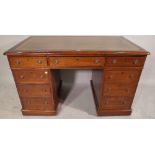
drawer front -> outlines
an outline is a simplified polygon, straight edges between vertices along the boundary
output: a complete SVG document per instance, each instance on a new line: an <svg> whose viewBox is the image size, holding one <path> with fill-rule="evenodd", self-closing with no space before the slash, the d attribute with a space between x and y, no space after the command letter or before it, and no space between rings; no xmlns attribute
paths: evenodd
<svg viewBox="0 0 155 155"><path fill-rule="evenodd" d="M49 87L49 85L45 85L41 84L35 85L28 84L26 85L17 85L17 88L20 96L25 97L47 97L51 95L50 85Z"/></svg>
<svg viewBox="0 0 155 155"><path fill-rule="evenodd" d="M65 68L69 67L70 68L87 67L100 67L104 66L105 60L105 58L103 57L50 57L49 59L49 63L52 68L58 68L60 67Z"/></svg>
<svg viewBox="0 0 155 155"><path fill-rule="evenodd" d="M49 82L49 78L48 77L49 71L47 70L42 69L36 70L23 70L13 69L12 72L14 76L16 83L47 83Z"/></svg>
<svg viewBox="0 0 155 155"><path fill-rule="evenodd" d="M106 83L115 83L130 84L134 84L138 82L141 72L142 71L116 71L112 70L114 71L105 71L105 75L104 79Z"/></svg>
<svg viewBox="0 0 155 155"><path fill-rule="evenodd" d="M52 98L24 98L20 99L22 100L22 106L24 110L54 110L55 108L54 109L54 104L52 102Z"/></svg>
<svg viewBox="0 0 155 155"><path fill-rule="evenodd" d="M111 109L116 108L114 109L119 108L124 108L122 109L127 108L127 109L131 108L132 103L133 99L134 98L128 97L104 97L101 105L99 106L103 109Z"/></svg>
<svg viewBox="0 0 155 155"><path fill-rule="evenodd" d="M145 61L146 57L107 57L106 60L106 65L104 66L117 67L138 67L143 66Z"/></svg>
<svg viewBox="0 0 155 155"><path fill-rule="evenodd" d="M130 85L118 84L105 84L104 87L103 92L104 96L133 96L135 92L136 88L136 85L133 85L133 86L129 84Z"/></svg>
<svg viewBox="0 0 155 155"><path fill-rule="evenodd" d="M34 68L43 67L47 67L47 61L46 57L9 57L10 66L13 68Z"/></svg>

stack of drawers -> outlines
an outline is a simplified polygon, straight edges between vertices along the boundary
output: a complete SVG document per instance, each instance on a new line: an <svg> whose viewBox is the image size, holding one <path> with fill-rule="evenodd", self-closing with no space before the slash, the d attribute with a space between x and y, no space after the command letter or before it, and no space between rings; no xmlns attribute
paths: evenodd
<svg viewBox="0 0 155 155"><path fill-rule="evenodd" d="M143 66L145 61L145 57L107 57L105 67L103 79L102 98L102 100L98 107L99 115L101 112L102 116L104 113L105 115L110 113L111 116L114 112L114 114L118 113L119 114L121 110L128 114L131 112L131 106L134 96L142 69Z"/></svg>
<svg viewBox="0 0 155 155"><path fill-rule="evenodd" d="M9 56L9 61L16 84L18 92L22 105L22 113L26 115L55 115L56 113L58 103L57 98L57 92L59 85L59 74L57 73L58 69L67 68L95 68L94 76L93 80L93 87L95 88L96 98L98 98L97 104L97 109L98 115L129 115L131 112L131 106L142 70L146 57L147 56L127 56L117 57L113 56L99 57L59 57L21 56Z"/></svg>
<svg viewBox="0 0 155 155"><path fill-rule="evenodd" d="M52 83L52 75L50 69L48 69L47 65L47 61L46 57L21 57L17 56L19 57L9 57L9 61L12 71L16 84L17 89L19 94L22 105L22 113L28 115L34 114L39 115L51 115L56 113L56 109L57 103L54 103L53 95L52 90L53 92Z"/></svg>

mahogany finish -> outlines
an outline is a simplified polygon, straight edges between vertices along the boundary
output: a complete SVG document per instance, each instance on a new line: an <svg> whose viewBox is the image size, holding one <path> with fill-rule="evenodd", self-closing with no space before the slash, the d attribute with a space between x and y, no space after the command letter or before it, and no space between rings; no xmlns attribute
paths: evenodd
<svg viewBox="0 0 155 155"><path fill-rule="evenodd" d="M45 98L22 98L23 108L23 109L28 110L47 110L52 109L50 110L54 109L54 104L52 103L52 99L49 97Z"/></svg>
<svg viewBox="0 0 155 155"><path fill-rule="evenodd" d="M23 84L27 84L25 83L30 84L30 83L32 84L39 83L37 84L45 83L49 83L49 76L48 76L50 73L50 71L46 69L37 69L39 70L33 69L27 69L29 70L25 69L12 69L12 72L15 79L16 83Z"/></svg>
<svg viewBox="0 0 155 155"><path fill-rule="evenodd" d="M25 115L56 115L58 104L58 95L61 85L60 69L76 69L78 68L83 69L87 68L92 69L92 77L91 84L97 112L98 115L127 115L131 114L131 110L132 104L138 83L145 62L146 56L150 53L122 37L116 36L32 36L17 45L4 53L4 54L8 56L9 63L11 68L22 105L22 113Z"/></svg>
<svg viewBox="0 0 155 155"><path fill-rule="evenodd" d="M145 61L145 57L144 56L142 57L107 57L106 62L106 66L110 67L114 67L112 66L117 67L136 67L143 66Z"/></svg>
<svg viewBox="0 0 155 155"><path fill-rule="evenodd" d="M100 67L102 68L104 66L105 62L105 58L103 57L49 57L49 59L48 59L50 67L54 69L70 68L79 68L84 67L89 68L96 67Z"/></svg>
<svg viewBox="0 0 155 155"><path fill-rule="evenodd" d="M33 57L27 56L29 57L9 57L9 60L11 68L38 68L47 67L47 62L46 57Z"/></svg>
<svg viewBox="0 0 155 155"><path fill-rule="evenodd" d="M18 92L20 92L20 96L25 97L49 97L51 93L51 92L50 88L48 84L36 84L38 85L29 84L23 85L25 84L19 85L18 83L17 88Z"/></svg>

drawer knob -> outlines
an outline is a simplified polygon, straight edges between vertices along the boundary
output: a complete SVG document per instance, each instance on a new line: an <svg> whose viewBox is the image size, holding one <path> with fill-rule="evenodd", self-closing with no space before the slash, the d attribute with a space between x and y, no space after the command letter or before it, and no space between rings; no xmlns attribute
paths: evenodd
<svg viewBox="0 0 155 155"><path fill-rule="evenodd" d="M60 62L56 59L54 59L54 64L58 64Z"/></svg>
<svg viewBox="0 0 155 155"><path fill-rule="evenodd" d="M130 77L128 78L133 78L135 76L132 74L128 76Z"/></svg>
<svg viewBox="0 0 155 155"><path fill-rule="evenodd" d="M110 74L109 79L112 79L114 77L111 75Z"/></svg>
<svg viewBox="0 0 155 155"><path fill-rule="evenodd" d="M116 61L118 60L114 59L112 60L113 64L116 64L118 62Z"/></svg>
<svg viewBox="0 0 155 155"><path fill-rule="evenodd" d="M111 90L111 88L108 88L107 91L110 92Z"/></svg>
<svg viewBox="0 0 155 155"><path fill-rule="evenodd" d="M46 102L45 100L44 104L48 104L47 100Z"/></svg>
<svg viewBox="0 0 155 155"><path fill-rule="evenodd" d="M97 58L95 61L96 65L97 64L100 62Z"/></svg>
<svg viewBox="0 0 155 155"><path fill-rule="evenodd" d="M24 75L20 75L20 78L23 79L24 79Z"/></svg>
<svg viewBox="0 0 155 155"><path fill-rule="evenodd" d="M36 61L40 64L42 64L44 62L41 60Z"/></svg>
<svg viewBox="0 0 155 155"><path fill-rule="evenodd" d="M42 79L45 77L42 75L39 77Z"/></svg>
<svg viewBox="0 0 155 155"><path fill-rule="evenodd" d="M134 61L135 66L137 63L138 65L138 60L137 59L135 60Z"/></svg>
<svg viewBox="0 0 155 155"><path fill-rule="evenodd" d="M16 60L16 64L19 65L21 63L20 60Z"/></svg>

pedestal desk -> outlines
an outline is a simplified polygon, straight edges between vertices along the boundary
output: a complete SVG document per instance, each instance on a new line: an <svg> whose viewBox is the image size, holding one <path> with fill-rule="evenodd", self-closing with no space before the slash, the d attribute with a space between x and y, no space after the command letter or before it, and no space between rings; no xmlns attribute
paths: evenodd
<svg viewBox="0 0 155 155"><path fill-rule="evenodd" d="M5 52L4 54L7 55L8 59L16 85L22 107L22 111L23 115L56 115L59 101L58 92L62 90L60 88L63 81L61 80L60 73L61 69L92 69L92 75L91 86L94 98L96 109L98 115L130 115L132 110L131 109L132 104L138 83L144 64L146 56L150 53L126 39L120 36L32 36Z"/></svg>

